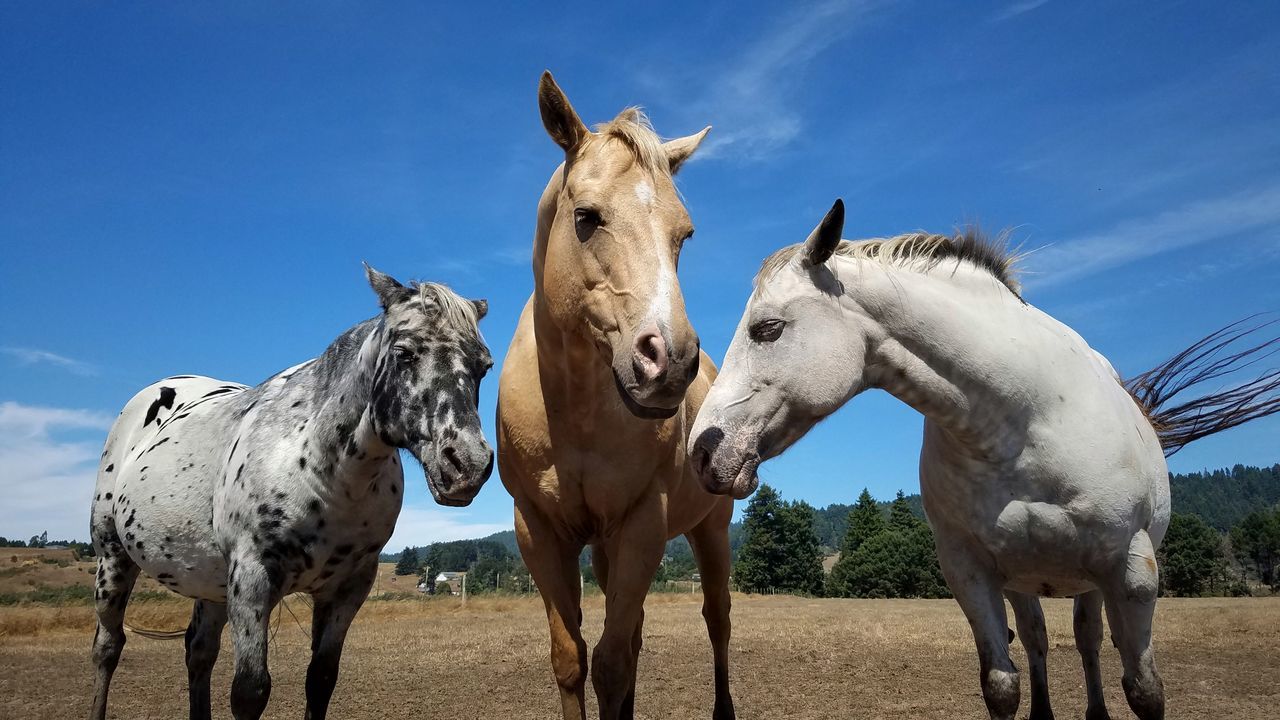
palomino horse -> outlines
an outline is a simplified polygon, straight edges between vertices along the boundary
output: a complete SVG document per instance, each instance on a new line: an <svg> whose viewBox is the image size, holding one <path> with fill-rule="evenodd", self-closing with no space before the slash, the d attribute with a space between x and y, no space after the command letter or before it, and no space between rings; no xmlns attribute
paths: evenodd
<svg viewBox="0 0 1280 720"><path fill-rule="evenodd" d="M743 498L754 490L759 462L781 453L812 427L865 388L883 388L926 416L920 486L944 575L972 628L979 655L983 693L991 718L1014 718L1019 702L1019 677L1010 657L1003 594L1010 600L1031 667L1032 719L1052 718L1045 674L1046 634L1038 596L1076 596L1075 637L1086 671L1089 719L1106 718L1098 661L1103 599L1123 665L1123 686L1129 706L1143 720L1163 717L1164 691L1153 658L1150 627L1159 583L1155 552L1169 523L1170 499L1164 450L1173 451L1193 440L1279 409L1280 372L1273 371L1253 383L1165 409L1166 401L1191 385L1261 358L1268 345L1223 357L1225 345L1250 331L1231 326L1124 386L1108 362L1069 328L1023 301L1011 273L1011 257L980 238L917 234L855 243L840 240L844 208L839 201L805 244L783 249L766 260L727 354L724 367L694 425L693 460L708 490Z"/></svg>
<svg viewBox="0 0 1280 720"><path fill-rule="evenodd" d="M548 72L541 79L539 98L544 127L565 152L565 161L553 174L539 202L533 256L535 290L521 317L500 378L497 438L501 479L515 500L515 528L521 552L544 598L550 627L552 664L566 718L584 718L587 653L581 633L579 555L587 543L606 601L605 628L592 656L591 675L603 720L632 716L645 595L663 557L666 540L683 533L689 538L702 575L705 617L714 651L716 719L734 717L727 676L730 621L728 528L733 500L705 493L686 461L687 432L716 372L687 320L676 275L677 255L694 229L671 179L708 131L662 143L637 109L628 109L593 133L584 125Z"/></svg>
<svg viewBox="0 0 1280 720"><path fill-rule="evenodd" d="M268 624L272 609L286 593L305 592L313 595L312 656L306 679L306 717L324 718L335 683L345 636L376 575L378 553L389 538L401 506L403 479L397 448L409 450L423 465L432 494L442 505L467 506L492 471L493 454L482 435L475 402L481 378L493 363L476 325L487 309L484 301L465 301L444 286L426 283L406 288L385 274L367 270L384 312L344 332L317 358L284 371L253 388L199 376L174 376L142 390L128 403L111 429L101 460L90 530L98 559L95 599L98 623L92 651L97 673L91 720L104 719L109 686L125 641L123 619L131 590L140 569L196 603L185 635L191 718L210 718L210 677L229 616L236 659L230 707L236 720L261 717L272 685L267 668Z"/></svg>

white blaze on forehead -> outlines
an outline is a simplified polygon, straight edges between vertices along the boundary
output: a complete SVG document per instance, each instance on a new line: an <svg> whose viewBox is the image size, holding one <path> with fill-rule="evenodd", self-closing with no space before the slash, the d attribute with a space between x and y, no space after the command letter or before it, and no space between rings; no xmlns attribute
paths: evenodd
<svg viewBox="0 0 1280 720"><path fill-rule="evenodd" d="M636 185L634 189L637 199L644 205L649 206L653 204L655 197L654 189L650 183L645 180L641 180Z"/></svg>

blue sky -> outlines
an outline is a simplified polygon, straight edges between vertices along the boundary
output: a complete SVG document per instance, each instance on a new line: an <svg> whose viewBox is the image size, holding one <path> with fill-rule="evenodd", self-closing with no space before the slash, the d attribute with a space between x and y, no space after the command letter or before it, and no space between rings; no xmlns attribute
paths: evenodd
<svg viewBox="0 0 1280 720"><path fill-rule="evenodd" d="M167 374L198 373L252 383L321 351L338 332L377 311L361 274L361 259L402 278L436 279L491 303L483 328L500 364L532 282L528 259L537 197L562 154L541 128L534 95L539 72L551 68L588 124L606 120L627 104L642 104L666 137L715 127L678 182L699 231L683 254L680 275L692 319L712 357L722 358L760 259L780 245L801 240L838 195L848 203L847 238L976 223L1010 229L1027 250L1026 298L1074 327L1125 374L1140 372L1228 321L1280 305L1280 6L1272 3L1009 3L632 3L620 14L599 3L554 11L479 3L146 4L6 3L0 6L0 501L0 534L84 537L96 459L111 418L136 390ZM864 485L880 497L915 488L921 418L885 394L863 395L761 473L787 496L818 504L852 500ZM434 507L420 476L412 476L394 546L475 535L510 526L510 500L495 477L467 510ZM1197 443L1171 460L1175 471L1280 461L1280 417ZM482 392L485 427L492 432L496 369Z"/></svg>

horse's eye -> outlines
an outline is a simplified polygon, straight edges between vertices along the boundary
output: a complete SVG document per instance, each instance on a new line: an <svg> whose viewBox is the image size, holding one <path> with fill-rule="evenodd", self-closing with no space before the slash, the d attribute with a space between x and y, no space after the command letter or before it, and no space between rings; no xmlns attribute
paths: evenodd
<svg viewBox="0 0 1280 720"><path fill-rule="evenodd" d="M598 228L604 224L599 212L596 209L588 207L579 207L574 210L574 217L575 229L580 241L585 241L591 237Z"/></svg>
<svg viewBox="0 0 1280 720"><path fill-rule="evenodd" d="M393 355L398 362L408 362L414 358L414 353L412 349L406 346L400 345L395 345L393 348Z"/></svg>
<svg viewBox="0 0 1280 720"><path fill-rule="evenodd" d="M778 319L767 319L754 323L749 329L749 335L751 339L757 342L772 342L777 340L781 335L786 325L785 321Z"/></svg>

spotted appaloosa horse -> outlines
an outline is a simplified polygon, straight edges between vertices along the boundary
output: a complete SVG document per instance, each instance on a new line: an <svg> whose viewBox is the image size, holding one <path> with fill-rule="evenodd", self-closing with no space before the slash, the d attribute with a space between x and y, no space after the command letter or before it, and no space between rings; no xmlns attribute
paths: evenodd
<svg viewBox="0 0 1280 720"><path fill-rule="evenodd" d="M444 286L426 283L406 287L369 267L367 275L384 312L346 331L319 357L288 369L253 388L203 377L177 375L146 388L129 401L112 428L101 459L90 531L99 560L95 596L98 623L92 651L97 674L91 720L104 719L110 682L124 644L123 616L138 570L144 570L172 590L196 600L186 639L191 718L210 718L210 677L227 619L232 625L235 666L230 709L237 720L261 717L272 686L267 667L267 627L272 608L289 592L313 595L312 657L306 679L307 718L324 718L335 683L344 638L375 577L379 552L390 536L401 506L403 475L397 448L408 450L422 463L433 498L442 505L467 506L491 473L494 454L483 438L476 408L479 384L493 362L477 328L487 303L462 299Z"/></svg>

